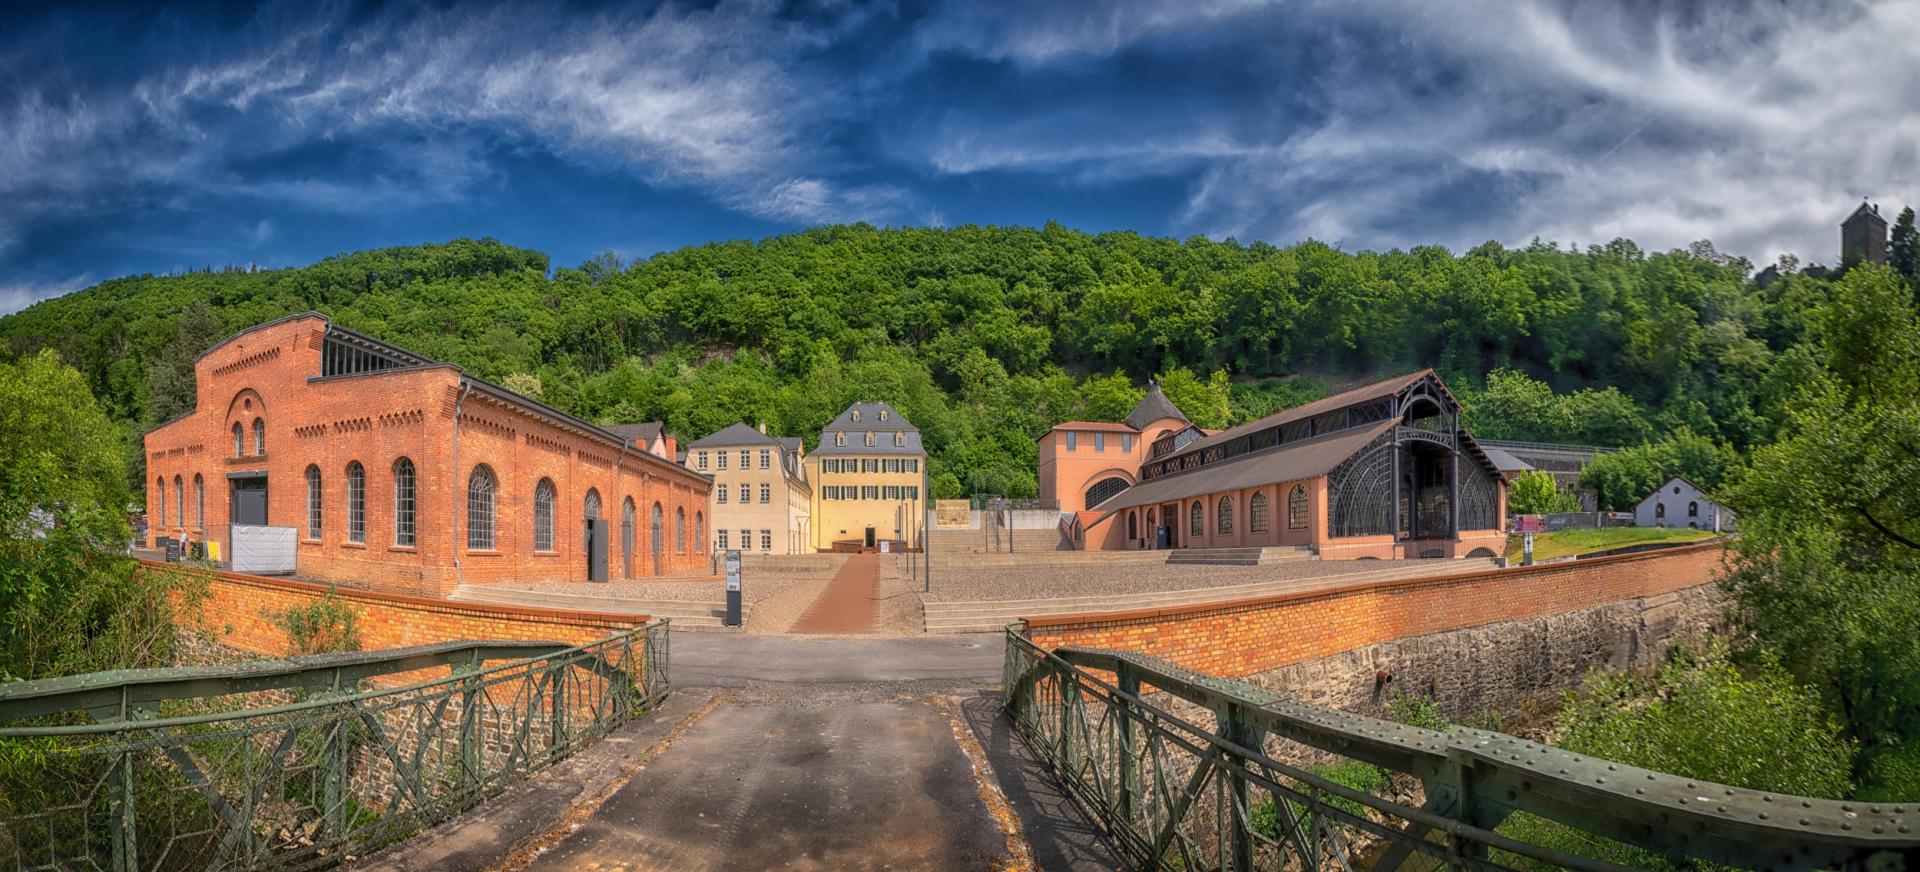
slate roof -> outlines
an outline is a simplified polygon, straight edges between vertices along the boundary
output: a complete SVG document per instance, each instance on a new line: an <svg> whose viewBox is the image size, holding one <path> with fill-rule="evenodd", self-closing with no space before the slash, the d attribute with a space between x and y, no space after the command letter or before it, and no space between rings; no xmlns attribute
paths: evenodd
<svg viewBox="0 0 1920 872"><path fill-rule="evenodd" d="M761 432L756 428L741 421L693 442L688 447L698 447L752 445L782 445L780 440Z"/></svg>
<svg viewBox="0 0 1920 872"><path fill-rule="evenodd" d="M1147 481L1129 488L1096 508L1109 514L1129 508L1187 499L1213 493L1311 478L1325 474L1394 426L1396 421L1386 420L1369 426L1342 431L1328 436L1306 440L1254 455L1209 465Z"/></svg>
<svg viewBox="0 0 1920 872"><path fill-rule="evenodd" d="M1189 419L1167 398L1157 382L1150 382L1145 396L1128 415L1123 422L1136 431L1144 430L1146 426L1158 420L1169 418L1191 423Z"/></svg>
<svg viewBox="0 0 1920 872"><path fill-rule="evenodd" d="M1503 473L1525 471L1535 469L1532 465L1528 464L1506 451L1497 447L1481 446L1482 451L1493 464L1497 470Z"/></svg>
<svg viewBox="0 0 1920 872"><path fill-rule="evenodd" d="M1211 434L1205 438L1193 442L1166 457L1177 456L1227 442L1244 435L1262 430L1275 425L1300 420L1394 394L1433 372L1430 368L1356 388L1285 410Z"/></svg>
<svg viewBox="0 0 1920 872"><path fill-rule="evenodd" d="M879 455L920 456L925 454L921 432L887 403L854 403L824 429L813 454L823 456ZM835 433L846 433L846 444L840 447L835 444ZM870 432L875 435L874 445L865 445L865 435ZM895 433L904 434L903 444L895 446ZM885 412L885 420L881 420L881 412ZM858 420L853 419L858 411Z"/></svg>
<svg viewBox="0 0 1920 872"><path fill-rule="evenodd" d="M645 448L664 434L664 422L642 422L644 423L608 425L602 428L624 439L630 444Z"/></svg>

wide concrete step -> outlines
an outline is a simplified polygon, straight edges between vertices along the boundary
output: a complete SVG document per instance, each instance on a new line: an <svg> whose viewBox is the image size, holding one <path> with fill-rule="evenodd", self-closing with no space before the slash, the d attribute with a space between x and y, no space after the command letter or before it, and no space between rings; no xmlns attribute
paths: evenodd
<svg viewBox="0 0 1920 872"><path fill-rule="evenodd" d="M1376 570L1366 570L1300 579L1150 593L1039 599L925 603L925 622L928 633L994 632L1023 617L1174 607L1297 592L1361 582L1448 575L1481 571L1497 565L1491 559L1463 559L1436 566L1430 561Z"/></svg>
<svg viewBox="0 0 1920 872"><path fill-rule="evenodd" d="M1252 547L1238 547L1179 549L1171 551L1167 560L1168 565L1230 565L1245 566L1264 565L1295 560L1310 560L1318 558L1310 548L1302 546L1256 546Z"/></svg>
<svg viewBox="0 0 1920 872"><path fill-rule="evenodd" d="M693 630L724 628L725 599L694 601L647 599L629 599L585 594L555 593L480 585L459 585L450 596L450 600L495 604L567 609L638 615L671 619L674 629ZM743 605L743 622L751 615L751 603Z"/></svg>

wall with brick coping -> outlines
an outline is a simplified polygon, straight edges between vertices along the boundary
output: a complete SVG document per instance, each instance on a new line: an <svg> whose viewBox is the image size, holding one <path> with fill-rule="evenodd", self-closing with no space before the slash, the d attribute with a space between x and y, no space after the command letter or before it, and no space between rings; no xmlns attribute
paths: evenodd
<svg viewBox="0 0 1920 872"><path fill-rule="evenodd" d="M1288 694L1304 702L1385 718L1395 698L1423 697L1436 703L1444 715L1457 722L1477 723L1485 712L1495 712L1507 732L1530 727L1558 708L1562 695L1595 670L1649 672L1663 662L1672 644L1726 629L1727 599L1719 584L1706 584L1565 613L1388 641L1247 676L1244 680Z"/></svg>
<svg viewBox="0 0 1920 872"><path fill-rule="evenodd" d="M360 590L336 589L333 594L356 612L363 650L403 647L459 640L526 640L586 644L644 624L649 618L637 615L458 602ZM200 618L200 628L211 634L211 642L228 648L272 656L288 654L288 635L272 618L288 608L309 604L327 595L330 587L307 582L215 571L210 573L209 596Z"/></svg>
<svg viewBox="0 0 1920 872"><path fill-rule="evenodd" d="M1683 590L1711 582L1725 550L1719 541L1661 551L1441 577L1358 582L1333 588L1223 602L1115 612L1025 618L1030 637L1042 647L1083 646L1132 650L1155 655L1200 672L1227 677L1246 676L1386 642L1507 621L1523 621Z"/></svg>

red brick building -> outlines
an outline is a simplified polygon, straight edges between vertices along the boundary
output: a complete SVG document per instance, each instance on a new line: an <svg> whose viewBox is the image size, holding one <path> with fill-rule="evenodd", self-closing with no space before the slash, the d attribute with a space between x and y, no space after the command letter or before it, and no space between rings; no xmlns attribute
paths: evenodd
<svg viewBox="0 0 1920 872"><path fill-rule="evenodd" d="M444 596L457 585L498 581L644 577L707 565L706 511L710 480L615 433L439 363L335 325L311 311L248 328L207 351L196 361L197 408L146 433L150 536L219 544L222 558L231 555L231 524L292 528L299 576L386 591Z"/></svg>
<svg viewBox="0 0 1920 872"><path fill-rule="evenodd" d="M1041 495L1056 495L1070 516L1077 546L1090 550L1302 546L1327 559L1496 556L1505 548L1505 483L1498 468L1460 424L1460 405L1432 370L1424 370L1333 395L1215 433L1192 427L1155 388L1122 426L1068 421L1039 439Z"/></svg>

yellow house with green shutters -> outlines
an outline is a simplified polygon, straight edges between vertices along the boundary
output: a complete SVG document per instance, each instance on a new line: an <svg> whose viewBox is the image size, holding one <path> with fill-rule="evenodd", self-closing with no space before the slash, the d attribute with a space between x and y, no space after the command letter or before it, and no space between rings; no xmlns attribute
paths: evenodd
<svg viewBox="0 0 1920 872"><path fill-rule="evenodd" d="M926 457L920 431L887 403L860 403L850 406L823 430L816 450L806 457L813 489L812 527L816 549L850 551L907 548L921 547L926 507Z"/></svg>

